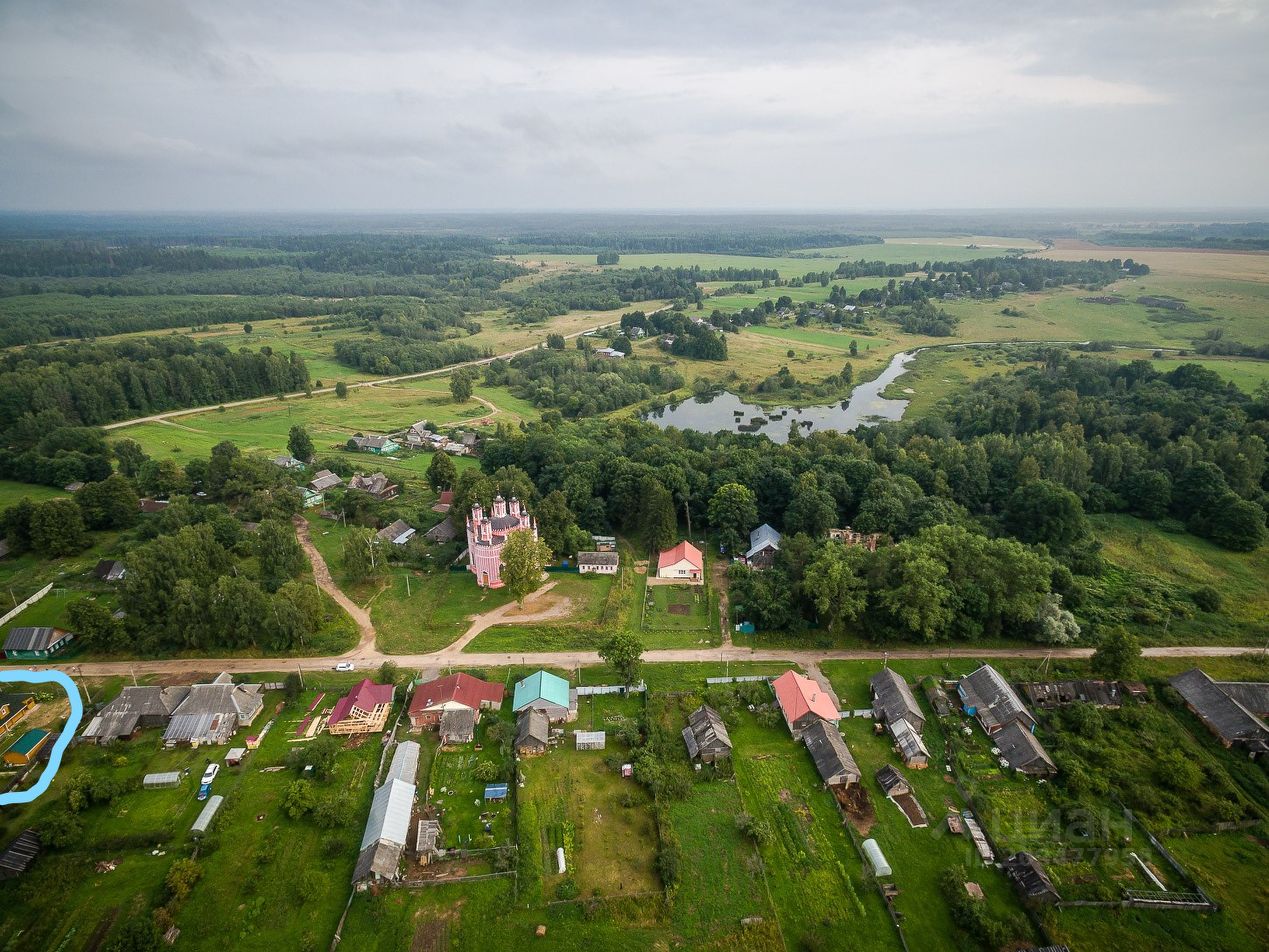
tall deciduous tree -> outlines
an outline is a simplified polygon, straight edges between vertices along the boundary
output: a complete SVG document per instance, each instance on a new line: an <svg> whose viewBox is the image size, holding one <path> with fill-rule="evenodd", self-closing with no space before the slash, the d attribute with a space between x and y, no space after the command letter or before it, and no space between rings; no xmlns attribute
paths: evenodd
<svg viewBox="0 0 1269 952"><path fill-rule="evenodd" d="M377 573L381 563L373 551L373 534L367 529L356 527L349 531L342 544L342 567L345 576L354 581L364 580Z"/></svg>
<svg viewBox="0 0 1269 952"><path fill-rule="evenodd" d="M119 465L119 471L125 476L131 478L137 476L143 463L149 458L137 441L125 437L112 445L113 452Z"/></svg>
<svg viewBox="0 0 1269 952"><path fill-rule="evenodd" d="M807 565L803 580L803 589L813 602L823 622L834 632L840 632L863 613L867 605L868 584L862 573L869 554L865 549L830 543L822 548L816 558Z"/></svg>
<svg viewBox="0 0 1269 952"><path fill-rule="evenodd" d="M473 392L472 377L462 368L454 370L451 374L449 387L452 397L456 402L464 403L470 400Z"/></svg>
<svg viewBox="0 0 1269 952"><path fill-rule="evenodd" d="M37 505L32 512L30 524L30 545L36 552L49 556L69 555L81 551L88 543L81 511L71 498L57 498Z"/></svg>
<svg viewBox="0 0 1269 952"><path fill-rule="evenodd" d="M457 476L456 467L448 454L437 450L433 455L426 473L426 478L429 486L435 492L453 489Z"/></svg>
<svg viewBox="0 0 1269 952"><path fill-rule="evenodd" d="M523 604L524 598L540 586L544 570L551 557L550 548L529 530L519 530L511 533L503 547L501 577L508 591L516 600L518 604Z"/></svg>
<svg viewBox="0 0 1269 952"><path fill-rule="evenodd" d="M1095 651L1091 660L1091 666L1094 671L1108 678L1123 679L1135 676L1141 657L1141 647L1137 639L1119 626L1109 632Z"/></svg>
<svg viewBox="0 0 1269 952"><path fill-rule="evenodd" d="M268 592L274 592L301 572L305 564L305 557L291 526L278 520L266 520L260 524L256 537L255 549L259 562L261 584Z"/></svg>
<svg viewBox="0 0 1269 952"><path fill-rule="evenodd" d="M743 549L743 541L747 535L758 523L758 512L756 496L747 486L734 482L721 485L710 499L707 512L710 524L715 528L723 545L734 555Z"/></svg>
<svg viewBox="0 0 1269 952"><path fill-rule="evenodd" d="M294 458L306 463L313 459L314 449L313 442L306 429L300 424L291 426L288 437L288 450Z"/></svg>
<svg viewBox="0 0 1269 952"><path fill-rule="evenodd" d="M115 474L100 482L88 483L74 497L81 510L86 525L92 529L125 528L132 525L139 517L139 497L131 481L120 474Z"/></svg>
<svg viewBox="0 0 1269 952"><path fill-rule="evenodd" d="M638 682L641 671L644 646L637 636L628 632L616 632L599 645L598 652L601 659L618 673L624 685L632 685Z"/></svg>
<svg viewBox="0 0 1269 952"><path fill-rule="evenodd" d="M672 544L677 534L677 523L672 495L656 478L648 477L641 481L640 487L639 514L638 524L641 535L649 548L654 551L666 548Z"/></svg>

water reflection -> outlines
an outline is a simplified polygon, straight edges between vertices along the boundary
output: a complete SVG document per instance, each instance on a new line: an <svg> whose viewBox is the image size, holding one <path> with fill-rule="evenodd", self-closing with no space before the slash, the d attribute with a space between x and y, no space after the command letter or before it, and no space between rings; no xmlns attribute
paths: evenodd
<svg viewBox="0 0 1269 952"><path fill-rule="evenodd" d="M916 352L903 352L895 355L882 374L873 380L856 386L848 399L832 404L799 408L787 407L766 408L746 402L734 393L724 392L690 399L645 415L644 419L663 427L671 426L711 433L721 431L763 434L778 443L786 442L792 425L796 423L805 432L821 429L845 432L882 421L901 419L910 401L883 398L880 394L907 369Z"/></svg>

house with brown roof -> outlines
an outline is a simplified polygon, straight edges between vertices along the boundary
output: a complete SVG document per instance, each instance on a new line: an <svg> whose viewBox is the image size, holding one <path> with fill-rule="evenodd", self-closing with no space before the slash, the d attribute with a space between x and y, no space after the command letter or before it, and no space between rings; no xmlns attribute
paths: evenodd
<svg viewBox="0 0 1269 952"><path fill-rule="evenodd" d="M727 728L720 714L708 705L702 705L688 716L688 725L681 731L690 759L709 764L731 757L732 745Z"/></svg>
<svg viewBox="0 0 1269 952"><path fill-rule="evenodd" d="M384 728L393 703L395 690L392 684L377 684L364 678L355 688L337 702L327 720L327 732L333 735L346 735L381 732Z"/></svg>
<svg viewBox="0 0 1269 952"><path fill-rule="evenodd" d="M550 732L550 723L545 712L537 709L527 709L519 713L517 720L517 734L515 744L516 753L521 756L535 756L546 752L549 744Z"/></svg>
<svg viewBox="0 0 1269 952"><path fill-rule="evenodd" d="M432 729L439 726L446 711L467 710L475 714L473 724L478 721L480 711L499 708L503 702L505 687L501 684L488 682L462 672L417 684L411 699L408 712L412 730Z"/></svg>
<svg viewBox="0 0 1269 952"><path fill-rule="evenodd" d="M820 720L836 726L839 718L836 704L828 693L814 681L790 669L771 683L776 699L788 727L794 739L800 739L805 730Z"/></svg>
<svg viewBox="0 0 1269 952"><path fill-rule="evenodd" d="M399 487L391 482L384 473L378 472L368 476L363 474L355 474L348 483L348 489L366 492L378 501L385 501L396 497L399 491Z"/></svg>

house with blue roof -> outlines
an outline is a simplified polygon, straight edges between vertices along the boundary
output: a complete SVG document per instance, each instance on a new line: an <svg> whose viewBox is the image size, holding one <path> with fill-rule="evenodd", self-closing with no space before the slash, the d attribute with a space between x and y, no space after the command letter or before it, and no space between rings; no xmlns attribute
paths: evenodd
<svg viewBox="0 0 1269 952"><path fill-rule="evenodd" d="M535 710L543 712L551 723L575 720L577 713L577 696L564 679L544 671L540 670L515 684L512 709L518 714L526 711Z"/></svg>

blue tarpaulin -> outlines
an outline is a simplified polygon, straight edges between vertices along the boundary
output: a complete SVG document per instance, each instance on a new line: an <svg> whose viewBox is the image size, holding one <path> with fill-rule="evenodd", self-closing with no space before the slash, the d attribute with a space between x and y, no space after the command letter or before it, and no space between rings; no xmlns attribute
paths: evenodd
<svg viewBox="0 0 1269 952"><path fill-rule="evenodd" d="M502 784L493 784L485 786L484 795L484 800L501 800L506 798L508 793L508 785L504 783Z"/></svg>

